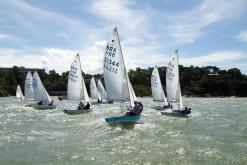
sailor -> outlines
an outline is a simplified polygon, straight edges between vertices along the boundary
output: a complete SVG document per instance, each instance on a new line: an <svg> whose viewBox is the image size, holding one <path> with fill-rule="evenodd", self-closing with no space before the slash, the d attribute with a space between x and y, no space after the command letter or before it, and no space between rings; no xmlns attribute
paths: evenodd
<svg viewBox="0 0 247 165"><path fill-rule="evenodd" d="M78 110L82 110L84 106L84 104L82 102L81 100L78 106Z"/></svg>
<svg viewBox="0 0 247 165"><path fill-rule="evenodd" d="M90 107L90 105L88 101L86 105L83 109L89 109Z"/></svg>
<svg viewBox="0 0 247 165"><path fill-rule="evenodd" d="M49 106L53 105L53 100L47 105L51 105Z"/></svg>
<svg viewBox="0 0 247 165"><path fill-rule="evenodd" d="M139 102L135 101L134 104L134 106L132 110L129 111L131 112L126 112L126 114L124 115L129 116L127 115L131 116L140 115L143 109L143 106L141 102Z"/></svg>
<svg viewBox="0 0 247 165"><path fill-rule="evenodd" d="M102 103L102 100L98 99L98 103Z"/></svg>
<svg viewBox="0 0 247 165"><path fill-rule="evenodd" d="M40 101L39 100L38 105L42 105L42 101Z"/></svg>

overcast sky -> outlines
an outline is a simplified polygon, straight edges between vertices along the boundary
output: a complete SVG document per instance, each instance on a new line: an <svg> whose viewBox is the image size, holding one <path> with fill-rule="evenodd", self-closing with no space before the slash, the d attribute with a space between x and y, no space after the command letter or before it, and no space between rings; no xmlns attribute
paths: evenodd
<svg viewBox="0 0 247 165"><path fill-rule="evenodd" d="M179 52L180 64L187 66L193 65L198 66L215 65L223 69L227 69L235 67L240 68L243 73L247 74L247 0L155 0L64 0L0 0L0 67L7 67L15 65L20 66L54 69L60 73L68 70L71 62L77 52L80 53L82 66L83 71L91 74L102 73L103 60L103 54L106 41L109 38L114 27L118 28L125 61L128 68L132 68L139 67L144 68L155 65L162 66L166 66L169 57L177 48Z"/></svg>

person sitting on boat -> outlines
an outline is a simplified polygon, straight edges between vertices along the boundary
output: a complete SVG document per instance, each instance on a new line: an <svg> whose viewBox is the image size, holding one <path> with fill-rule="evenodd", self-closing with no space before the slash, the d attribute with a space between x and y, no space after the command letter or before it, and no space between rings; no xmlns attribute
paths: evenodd
<svg viewBox="0 0 247 165"><path fill-rule="evenodd" d="M88 101L86 105L83 109L89 109L90 107L90 105Z"/></svg>
<svg viewBox="0 0 247 165"><path fill-rule="evenodd" d="M48 105L52 106L53 104L53 99Z"/></svg>
<svg viewBox="0 0 247 165"><path fill-rule="evenodd" d="M131 112L126 112L125 116L126 115L127 116L131 116L140 115L143 109L143 106L141 102L139 102L135 101L134 104L134 105L133 109L127 109Z"/></svg>
<svg viewBox="0 0 247 165"><path fill-rule="evenodd" d="M84 104L82 102L81 100L78 106L78 110L82 110L84 106Z"/></svg>
<svg viewBox="0 0 247 165"><path fill-rule="evenodd" d="M42 105L43 101L40 101L36 104L41 105Z"/></svg>
<svg viewBox="0 0 247 165"><path fill-rule="evenodd" d="M98 99L97 103L98 101L98 103L102 103L102 100Z"/></svg>

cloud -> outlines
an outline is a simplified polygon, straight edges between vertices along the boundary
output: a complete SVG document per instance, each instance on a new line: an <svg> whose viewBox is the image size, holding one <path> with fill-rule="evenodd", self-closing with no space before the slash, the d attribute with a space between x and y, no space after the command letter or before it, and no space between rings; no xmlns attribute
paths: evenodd
<svg viewBox="0 0 247 165"><path fill-rule="evenodd" d="M237 37L238 40L243 42L247 42L247 31L244 31L240 32L240 33Z"/></svg>
<svg viewBox="0 0 247 165"><path fill-rule="evenodd" d="M135 29L144 21L145 17L145 15L141 14L141 12L132 8L133 2L129 1L113 0L96 0L98 1L94 1L91 6L90 11L96 15L103 18L114 22L117 24L121 24L125 26L126 28L131 29Z"/></svg>
<svg viewBox="0 0 247 165"><path fill-rule="evenodd" d="M185 11L183 11L178 14L170 15L171 20L169 22L172 24L168 26L167 30L170 35L176 42L181 43L187 43L194 42L195 40L203 35L203 29L210 26L210 25L218 23L223 21L230 20L230 18L234 18L238 16L245 11L247 5L246 0L231 1L225 0L204 0L200 5L195 7L192 9Z"/></svg>
<svg viewBox="0 0 247 165"><path fill-rule="evenodd" d="M206 65L219 65L219 66L223 64L224 65L228 63L230 63L247 59L247 54L243 52L234 50L225 50L221 51L210 53L207 55L193 57L185 58L181 58L180 63L180 64L185 65L205 66Z"/></svg>
<svg viewBox="0 0 247 165"><path fill-rule="evenodd" d="M6 34L1 34L0 32L0 41L3 40L9 39L10 37L10 36Z"/></svg>
<svg viewBox="0 0 247 165"><path fill-rule="evenodd" d="M96 41L94 45L86 48L77 52L73 50L54 48L28 49L16 49L0 48L0 56L1 66L6 67L11 67L14 65L18 66L22 66L36 68L44 68L50 70L55 70L60 73L68 71L70 67L72 61L76 53L80 53L82 69L85 73L92 74L102 73L103 63L103 55L106 41Z"/></svg>

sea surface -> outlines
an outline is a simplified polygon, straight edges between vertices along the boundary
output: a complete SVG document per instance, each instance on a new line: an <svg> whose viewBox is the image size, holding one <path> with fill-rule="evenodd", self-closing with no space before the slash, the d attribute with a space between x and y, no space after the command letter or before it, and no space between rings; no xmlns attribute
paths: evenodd
<svg viewBox="0 0 247 165"><path fill-rule="evenodd" d="M28 102L20 102L12 97L9 98L0 98L0 165L71 165L98 164L102 165L139 164L149 165L154 164L170 164L174 165L178 164L213 165L247 165L247 98L184 98L184 105L192 108L192 112L191 117L183 118L162 116L159 110L153 109L160 104L153 102L151 98L140 98L144 106L144 110L139 124L123 126L108 126L104 120L105 117L116 116L122 114L120 103L95 105L92 106L92 112L80 115L72 116L63 113L62 109L75 107L77 103L65 100L61 101L55 100L58 105L57 109L51 110L36 110L30 107L24 107Z"/></svg>

